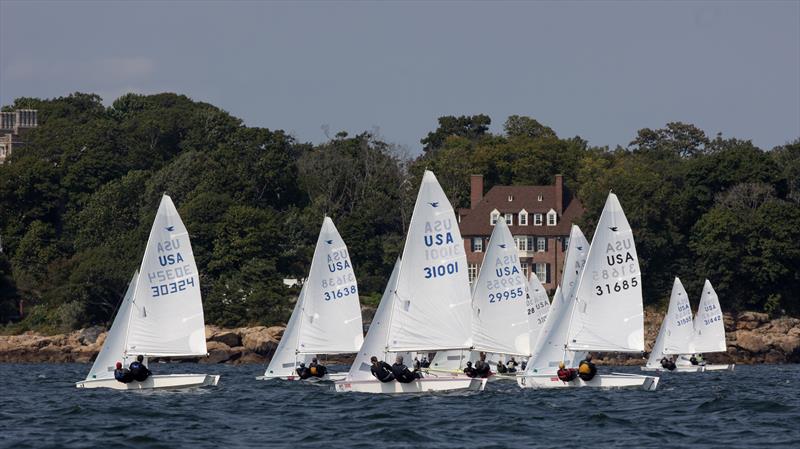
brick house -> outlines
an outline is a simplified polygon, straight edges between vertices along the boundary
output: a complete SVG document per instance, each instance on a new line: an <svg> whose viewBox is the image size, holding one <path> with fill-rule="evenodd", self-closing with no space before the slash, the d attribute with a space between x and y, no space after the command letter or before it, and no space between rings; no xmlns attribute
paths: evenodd
<svg viewBox="0 0 800 449"><path fill-rule="evenodd" d="M23 109L10 112L0 112L0 164L4 163L6 159L10 156L14 148L24 145L23 136L28 130L38 127L37 114L37 110Z"/></svg>
<svg viewBox="0 0 800 449"><path fill-rule="evenodd" d="M526 276L530 273L536 273L546 289L552 291L559 283L571 226L585 212L582 204L564 185L562 175L556 175L554 185L544 186L495 186L484 195L483 175L471 175L470 209L458 209L459 224L466 251L470 283L477 277L494 224L499 218L506 221L517 245L521 266Z"/></svg>

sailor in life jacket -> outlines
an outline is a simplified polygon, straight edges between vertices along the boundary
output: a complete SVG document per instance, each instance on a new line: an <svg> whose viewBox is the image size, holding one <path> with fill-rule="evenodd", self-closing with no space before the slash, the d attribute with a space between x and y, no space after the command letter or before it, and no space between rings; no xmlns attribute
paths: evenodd
<svg viewBox="0 0 800 449"><path fill-rule="evenodd" d="M316 357L311 359L312 360L308 367L310 375L315 377L320 378L324 377L327 372L327 368L323 365L319 364Z"/></svg>
<svg viewBox="0 0 800 449"><path fill-rule="evenodd" d="M597 369L595 365L592 361L592 357L589 353L584 360L579 363L578 374L581 379L585 381L589 381L593 379L597 373Z"/></svg>
<svg viewBox="0 0 800 449"><path fill-rule="evenodd" d="M129 367L133 379L140 382L144 381L152 374L150 370L145 366L143 362L144 358L142 355L138 355L137 360L131 363Z"/></svg>
<svg viewBox="0 0 800 449"><path fill-rule="evenodd" d="M310 378L312 375L309 368L307 367L306 367L305 363L301 362L296 370L297 375L303 380Z"/></svg>
<svg viewBox="0 0 800 449"><path fill-rule="evenodd" d="M516 368L518 364L514 358L513 355L508 362L506 364L506 368L508 373L514 373L518 370Z"/></svg>
<svg viewBox="0 0 800 449"><path fill-rule="evenodd" d="M134 380L132 375L129 369L123 368L122 363L120 362L116 362L114 373L114 376L116 380L122 383L129 383Z"/></svg>
<svg viewBox="0 0 800 449"><path fill-rule="evenodd" d="M467 361L466 366L463 371L465 375L471 378L474 378L478 376L476 369L472 366L472 362L471 361Z"/></svg>
<svg viewBox="0 0 800 449"><path fill-rule="evenodd" d="M386 383L395 380L391 365L390 365L384 361L379 361L376 356L372 356L370 360L371 362L371 374L381 382Z"/></svg>
<svg viewBox="0 0 800 449"><path fill-rule="evenodd" d="M481 352L479 360L475 364L475 369L478 377L483 378L488 378L492 374L491 369L489 365L485 360L486 356L485 353Z"/></svg>
<svg viewBox="0 0 800 449"><path fill-rule="evenodd" d="M500 361L498 361L496 365L496 371L498 374L502 374L507 372L507 370L506 365L505 365Z"/></svg>
<svg viewBox="0 0 800 449"><path fill-rule="evenodd" d="M663 368L671 371L676 369L676 364L670 359L666 357L663 357L660 362L660 363Z"/></svg>
<svg viewBox="0 0 800 449"><path fill-rule="evenodd" d="M578 375L577 370L573 368L565 368L565 364L562 360L559 364L559 369L557 372L557 376L561 381L565 382L569 382L575 379Z"/></svg>
<svg viewBox="0 0 800 449"><path fill-rule="evenodd" d="M401 383L410 383L417 379L421 379L421 375L420 371L410 371L407 366L403 362L403 356L399 355L396 357L396 361L391 368L393 373L396 380Z"/></svg>
<svg viewBox="0 0 800 449"><path fill-rule="evenodd" d="M420 364L421 368L429 368L430 366L430 362L427 357L428 356L422 356L422 361L421 359Z"/></svg>

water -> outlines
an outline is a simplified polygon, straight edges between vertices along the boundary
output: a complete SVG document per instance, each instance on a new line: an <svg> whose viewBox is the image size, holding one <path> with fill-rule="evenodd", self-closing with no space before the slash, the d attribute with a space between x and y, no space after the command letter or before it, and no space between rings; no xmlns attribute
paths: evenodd
<svg viewBox="0 0 800 449"><path fill-rule="evenodd" d="M157 364L152 367L156 373L185 372L221 374L220 388L182 391L123 392L104 390L77 390L72 383L83 378L90 366L78 364L0 364L0 448L77 448L81 447L148 448L309 447L319 448L380 447L482 448L535 447L600 448L604 447L713 448L748 447L797 447L800 440L800 366L738 366L735 372L663 375L657 391L577 389L556 391L522 390L510 382L491 382L483 393L394 396L335 393L320 385L254 380L263 370L260 366ZM622 368L617 371L635 372L639 369Z"/></svg>

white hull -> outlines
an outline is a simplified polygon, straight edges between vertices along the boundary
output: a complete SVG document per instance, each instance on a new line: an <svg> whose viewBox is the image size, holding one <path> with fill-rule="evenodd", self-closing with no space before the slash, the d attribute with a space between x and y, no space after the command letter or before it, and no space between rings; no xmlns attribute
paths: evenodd
<svg viewBox="0 0 800 449"><path fill-rule="evenodd" d="M487 379L467 378L469 377L430 377L416 380L410 383L401 383L394 381L386 383L382 383L376 379L369 380L349 381L345 380L335 382L335 391L340 392L353 392L387 394L410 393L419 393L443 391L455 391L459 390L472 391L482 391L485 387Z"/></svg>
<svg viewBox="0 0 800 449"><path fill-rule="evenodd" d="M669 370L660 366L654 367L642 366L640 370L648 372L683 373L691 373L702 372L705 370L703 366L697 365L690 366L678 366L673 370Z"/></svg>
<svg viewBox="0 0 800 449"><path fill-rule="evenodd" d="M193 374L170 374L168 375L151 375L148 379L143 382L134 381L129 383L122 383L113 378L99 379L92 379L76 382L76 388L108 388L118 390L136 390L159 389L174 389L191 388L209 386L216 386L221 375Z"/></svg>
<svg viewBox="0 0 800 449"><path fill-rule="evenodd" d="M596 375L592 380L587 382L578 378L569 382L564 382L558 379L557 375L522 375L517 377L517 383L522 388L533 388L538 389L592 387L597 388L638 388L650 391L655 391L659 380L659 377L620 373L613 373L606 375Z"/></svg>
<svg viewBox="0 0 800 449"><path fill-rule="evenodd" d="M314 383L323 382L331 382L340 381L345 379L348 373L331 373L327 374L321 378L313 377L313 376L307 379L302 379L298 376L260 376L256 377L256 380L273 380L277 379L287 381L302 381Z"/></svg>
<svg viewBox="0 0 800 449"><path fill-rule="evenodd" d="M714 364L712 365L705 365L704 367L704 371L734 371L735 365L736 364Z"/></svg>

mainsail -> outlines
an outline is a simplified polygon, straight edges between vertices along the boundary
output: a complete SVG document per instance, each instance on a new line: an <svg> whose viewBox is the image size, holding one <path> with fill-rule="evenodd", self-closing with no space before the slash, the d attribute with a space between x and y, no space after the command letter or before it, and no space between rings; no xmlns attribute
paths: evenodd
<svg viewBox="0 0 800 449"><path fill-rule="evenodd" d="M676 276L673 286L669 305L656 341L647 362L647 367L660 367L660 360L666 355L692 353L692 336L693 332L691 308L687 294L680 280Z"/></svg>
<svg viewBox="0 0 800 449"><path fill-rule="evenodd" d="M292 314L276 349L264 374L269 377L294 376L297 365L310 362L313 356L309 354L298 354L297 351L299 335L299 323L301 319L303 303L305 295L305 284L304 284L296 302Z"/></svg>
<svg viewBox="0 0 800 449"><path fill-rule="evenodd" d="M392 302L393 306L388 345L390 351L395 352L469 348L472 344L471 331L471 305L465 252L457 220L451 205L433 173L425 171L410 223L406 242L400 264L397 285Z"/></svg>
<svg viewBox="0 0 800 449"><path fill-rule="evenodd" d="M530 356L529 327L527 313L529 312L526 302L528 288L519 261L518 250L510 231L504 221L498 220L492 233L479 275L475 283L472 296L473 320L472 325L474 350L514 355ZM545 294L544 304L550 305Z"/></svg>
<svg viewBox="0 0 800 449"><path fill-rule="evenodd" d="M700 353L723 352L727 351L723 316L717 295L710 283L707 279L704 284L703 290L697 313L695 316L693 324L694 330L694 340L693 338L694 350L691 352Z"/></svg>
<svg viewBox="0 0 800 449"><path fill-rule="evenodd" d="M536 347L547 319L550 308L550 301L544 288L537 275L534 272L527 281L528 287L528 294L526 300L526 309L529 334L529 349L531 350Z"/></svg>
<svg viewBox="0 0 800 449"><path fill-rule="evenodd" d="M608 197L587 256L587 261L577 287L577 305L573 311L568 336L568 348L574 350L624 352L642 352L644 348L642 281L636 249L631 228L615 194L611 192Z"/></svg>
<svg viewBox="0 0 800 449"><path fill-rule="evenodd" d="M163 356L171 357L206 356L206 346L204 320L198 273L187 230L169 196L163 195L149 237L140 269L132 302L126 344L127 355Z"/></svg>
<svg viewBox="0 0 800 449"><path fill-rule="evenodd" d="M114 371L116 362L122 362L124 367L128 365L124 357L125 347L125 341L128 330L128 324L131 307L131 302L134 292L139 271L135 271L118 310L111 327L108 332L103 346L91 368L87 376L87 380L93 379L114 378Z"/></svg>

